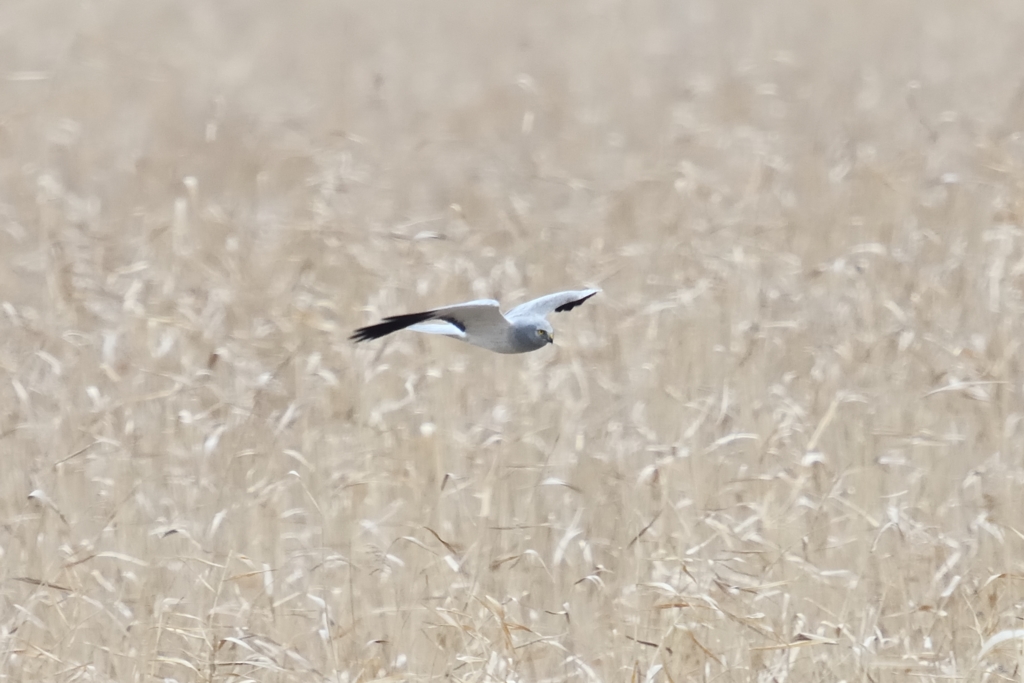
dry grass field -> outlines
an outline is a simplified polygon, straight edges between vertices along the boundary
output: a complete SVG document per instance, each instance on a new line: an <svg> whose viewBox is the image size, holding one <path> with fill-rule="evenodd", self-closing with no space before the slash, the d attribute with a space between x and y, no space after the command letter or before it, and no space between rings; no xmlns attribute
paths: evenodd
<svg viewBox="0 0 1024 683"><path fill-rule="evenodd" d="M189 0L3 0L0 24L0 681L670 681L1019 681L1024 675L1024 7L1020 0L892 0L397 2ZM407 333L356 346L346 336L382 315L487 296L512 304L553 290L598 285L604 292L573 312L554 316L556 347L504 357L449 340Z"/></svg>

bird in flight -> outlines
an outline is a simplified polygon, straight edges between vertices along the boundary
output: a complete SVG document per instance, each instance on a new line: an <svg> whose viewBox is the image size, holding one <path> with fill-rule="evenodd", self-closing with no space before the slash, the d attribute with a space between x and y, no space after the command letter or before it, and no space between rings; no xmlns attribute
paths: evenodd
<svg viewBox="0 0 1024 683"><path fill-rule="evenodd" d="M452 337L498 353L513 354L533 351L553 342L553 330L546 317L549 313L570 311L598 293L600 289L587 289L578 291L566 291L551 294L523 303L502 315L498 301L487 299L447 306L427 311L386 317L379 323L357 329L349 338L357 342L377 339L403 329Z"/></svg>

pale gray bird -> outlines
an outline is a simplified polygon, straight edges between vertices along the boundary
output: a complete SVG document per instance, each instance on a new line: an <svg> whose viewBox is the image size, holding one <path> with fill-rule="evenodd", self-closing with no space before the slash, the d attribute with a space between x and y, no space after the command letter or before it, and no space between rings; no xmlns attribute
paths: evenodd
<svg viewBox="0 0 1024 683"><path fill-rule="evenodd" d="M553 330L546 318L549 313L569 311L598 293L599 288L577 291L567 291L547 295L519 305L505 314L500 313L499 304L496 300L479 300L438 308L429 311L385 317L381 323L356 329L350 338L358 342L379 338L402 329L452 337L502 354L513 354L533 351L553 342Z"/></svg>

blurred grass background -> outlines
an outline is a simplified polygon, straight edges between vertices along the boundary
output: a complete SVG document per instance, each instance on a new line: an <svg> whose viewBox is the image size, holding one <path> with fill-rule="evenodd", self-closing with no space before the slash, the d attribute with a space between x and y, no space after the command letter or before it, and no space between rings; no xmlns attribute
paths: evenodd
<svg viewBox="0 0 1024 683"><path fill-rule="evenodd" d="M1020 349L1024 320L1024 6L1014 0L823 3L806 0L475 3L5 0L0 12L0 679L13 681L246 680L670 681L1017 680L1021 661L1024 444ZM555 321L558 346L515 358L409 333L356 348L347 333L379 316L486 296L513 304L553 290L594 285L605 292Z"/></svg>

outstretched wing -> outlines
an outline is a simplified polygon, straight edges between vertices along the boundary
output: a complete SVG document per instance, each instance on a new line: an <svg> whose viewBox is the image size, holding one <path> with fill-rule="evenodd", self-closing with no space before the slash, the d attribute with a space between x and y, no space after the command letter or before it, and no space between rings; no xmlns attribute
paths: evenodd
<svg viewBox="0 0 1024 683"><path fill-rule="evenodd" d="M599 292L598 288L576 291L565 291L547 295L524 303L512 309L506 316L511 319L515 317L536 315L545 316L552 312L559 312L568 311L578 306Z"/></svg>
<svg viewBox="0 0 1024 683"><path fill-rule="evenodd" d="M350 338L357 342L380 338L394 332L408 328L416 331L450 336L466 339L476 336L485 336L508 327L508 322L500 311L498 302L494 300L479 300L470 302L443 307L423 312L385 317L379 324L362 327L354 331Z"/></svg>

